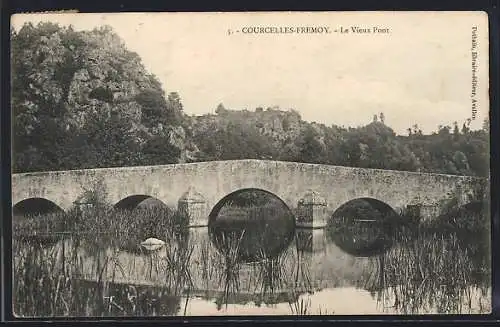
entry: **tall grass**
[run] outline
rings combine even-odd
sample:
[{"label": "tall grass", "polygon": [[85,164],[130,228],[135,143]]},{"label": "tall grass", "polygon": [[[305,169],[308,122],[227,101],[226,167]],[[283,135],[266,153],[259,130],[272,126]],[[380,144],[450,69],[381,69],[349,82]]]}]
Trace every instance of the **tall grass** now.
[{"label": "tall grass", "polygon": [[14,277],[13,284],[13,302],[14,312],[17,316],[26,317],[42,316],[46,317],[57,316],[87,316],[91,315],[100,316],[100,312],[103,312],[103,298],[106,286],[101,282],[99,287],[83,287],[82,281],[74,276],[78,276],[80,267],[77,256],[72,254],[77,250],[70,244],[60,243],[56,246],[48,247],[37,242],[28,242],[14,239],[15,252],[13,270]]},{"label": "tall grass", "polygon": [[[190,257],[189,249],[182,246],[172,247],[178,240],[182,226],[174,213],[164,208],[149,208],[130,211],[120,211],[104,206],[97,206],[82,214],[75,210],[65,214],[55,214],[32,216],[14,220],[13,229],[13,255],[14,259],[13,272],[14,276],[13,303],[16,315],[23,316],[100,316],[114,314],[133,314],[139,311],[126,312],[124,304],[118,304],[117,297],[112,294],[113,288],[117,293],[119,288],[113,285],[116,277],[125,277],[127,273],[118,259],[118,253],[124,250],[137,255],[147,255],[139,243],[151,236],[169,241],[167,255],[161,260],[153,254],[149,257],[155,262],[156,274],[164,277],[163,286],[167,295],[178,295],[182,289],[182,284],[189,280],[188,268]],[[146,312],[147,305],[135,306],[135,310]],[[89,258],[92,266],[89,271]]]},{"label": "tall grass", "polygon": [[60,240],[68,229],[67,226],[67,217],[65,213],[61,211],[62,212],[56,212],[45,214],[37,214],[25,216],[18,216],[14,217],[12,227],[13,237],[18,239],[20,238],[26,241],[31,241],[47,245],[53,244]]},{"label": "tall grass", "polygon": [[245,231],[243,231],[234,235],[221,234],[220,241],[224,245],[223,249],[224,267],[219,279],[219,285],[223,285],[223,295],[222,302],[227,306],[232,294],[235,294],[239,292],[240,284],[239,274],[241,267],[241,262],[239,257],[241,242],[245,234]]},{"label": "tall grass", "polygon": [[260,252],[260,256],[261,258],[259,266],[260,270],[259,275],[259,279],[262,280],[262,285],[260,291],[264,296],[269,292],[270,294],[274,294],[275,291],[284,289],[287,285],[287,273],[285,270],[285,260],[287,259],[288,249],[285,249],[283,253],[282,253],[276,257],[272,257],[266,253],[266,249],[264,247]]},{"label": "tall grass", "polygon": [[[489,228],[484,224],[485,220],[481,218],[481,213],[465,212],[459,210],[448,214],[430,222],[423,222],[416,226],[399,230],[397,237],[398,243],[386,253],[378,257],[380,273],[378,299],[388,299],[392,302],[389,306],[398,313],[413,314],[423,312],[448,313],[472,313],[474,309],[473,297],[480,293],[479,300],[487,293],[490,286],[490,270],[487,245],[488,237],[485,232]],[[467,219],[475,223],[458,223]]]},{"label": "tall grass", "polygon": [[289,306],[290,310],[293,315],[298,315],[300,316],[307,315],[311,314],[311,300],[302,298],[296,301],[292,302],[289,302]]},{"label": "tall grass", "polygon": [[165,284],[170,293],[179,296],[185,288],[189,289],[193,287],[193,283],[190,271],[190,267],[194,250],[194,244],[188,242],[185,235],[175,239],[171,237],[166,237],[167,243],[165,247],[166,249],[166,255],[161,258],[162,266],[163,270],[161,275],[165,276]]}]

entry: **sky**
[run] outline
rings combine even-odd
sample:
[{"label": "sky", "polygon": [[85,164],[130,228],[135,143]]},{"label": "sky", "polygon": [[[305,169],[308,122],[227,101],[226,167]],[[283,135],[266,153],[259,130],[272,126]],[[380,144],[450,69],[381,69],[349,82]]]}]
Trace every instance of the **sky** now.
[{"label": "sky", "polygon": [[[418,124],[425,134],[435,131],[439,125],[451,125],[455,121],[461,124],[472,116],[472,27],[477,26],[477,93],[474,97],[477,102],[477,114],[470,127],[480,128],[489,111],[488,94],[488,45],[487,14],[480,12],[348,12],[299,13],[282,12],[278,13],[196,13],[18,14],[11,18],[12,27],[18,29],[26,22],[52,21],[63,25],[71,25],[78,30],[87,30],[108,24],[124,41],[128,49],[140,55],[147,70],[159,78],[166,92],[176,91],[180,94],[186,114],[213,113],[220,102],[230,109],[249,109],[277,106],[284,110],[294,109],[300,113],[303,119],[328,125],[361,126],[371,122],[374,114],[384,113],[386,123],[399,134],[407,134],[408,127]],[[328,27],[332,33],[302,34],[243,34],[243,27],[293,27]],[[389,29],[389,33],[376,33],[362,34],[333,32],[342,28],[347,30],[353,27]]]}]

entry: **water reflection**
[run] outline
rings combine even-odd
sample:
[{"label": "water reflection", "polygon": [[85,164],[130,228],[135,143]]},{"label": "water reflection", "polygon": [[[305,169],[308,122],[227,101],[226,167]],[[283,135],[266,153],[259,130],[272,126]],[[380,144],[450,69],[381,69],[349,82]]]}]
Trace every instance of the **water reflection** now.
[{"label": "water reflection", "polygon": [[343,251],[356,256],[371,256],[383,253],[391,247],[393,242],[393,234],[398,220],[398,216],[394,210],[382,202],[368,198],[360,198],[348,202],[344,204],[335,211],[328,222],[327,233],[329,240],[336,243]]},{"label": "water reflection", "polygon": [[227,196],[216,205],[210,216],[209,229],[213,243],[226,256],[235,256],[234,260],[249,262],[273,258],[279,255],[292,241],[294,233],[294,216],[288,207],[276,196],[266,191],[250,189],[236,192]]},{"label": "water reflection", "polygon": [[[166,227],[160,232],[143,232],[139,235],[152,235],[166,243],[154,251],[124,245],[133,243],[120,238],[127,234],[109,227],[109,233],[100,234],[71,231],[51,234],[52,242],[36,241],[31,232],[26,239],[18,229],[14,243],[14,307],[16,314],[24,316],[148,316],[162,315],[297,314],[468,313],[490,312],[490,269],[488,257],[487,220],[478,212],[463,208],[447,216],[411,229],[392,229],[389,234],[383,225],[344,221],[326,229],[294,229],[291,237],[272,243],[276,231],[266,234],[260,227],[260,220],[245,224],[224,222],[224,227],[213,222],[211,228],[175,229]],[[465,230],[457,225],[466,216],[477,221]],[[369,217],[379,217],[376,221],[384,221],[380,210],[375,210]],[[250,232],[235,237],[231,233],[235,230]],[[364,218],[363,213],[356,211],[353,219]],[[389,241],[390,246],[380,246],[379,240]],[[280,251],[262,252],[266,246]],[[137,246],[147,238],[136,239]],[[340,211],[345,219],[349,211]]]}]

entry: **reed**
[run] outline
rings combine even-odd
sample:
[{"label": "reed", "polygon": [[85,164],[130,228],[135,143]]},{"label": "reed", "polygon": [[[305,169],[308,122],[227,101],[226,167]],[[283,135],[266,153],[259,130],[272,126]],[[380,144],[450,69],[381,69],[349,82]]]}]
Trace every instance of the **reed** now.
[{"label": "reed", "polygon": [[241,267],[241,262],[239,256],[240,248],[242,240],[245,234],[245,230],[235,235],[222,234],[220,237],[221,244],[226,244],[222,253],[223,259],[223,271],[219,280],[219,285],[223,285],[223,299],[222,301],[227,307],[228,303],[233,295],[239,292],[240,287],[240,282],[239,275]]},{"label": "reed", "polygon": [[77,250],[71,245],[63,246],[54,246],[48,247],[37,242],[27,242],[23,240],[13,239],[15,252],[13,270],[14,277],[13,282],[13,303],[15,316],[22,317],[86,316],[91,315],[100,316],[103,311],[99,298],[103,295],[98,293],[98,288],[86,288],[77,277],[80,272],[77,257],[73,252]]},{"label": "reed", "polygon": [[[484,290],[488,288],[489,278],[486,255],[478,251],[475,239],[478,235],[471,231],[466,233],[455,226],[454,230],[441,227],[439,222],[434,222],[430,224],[422,224],[408,233],[399,233],[398,238],[398,244],[380,257],[380,282],[384,284],[379,287],[380,292],[389,292],[378,297],[389,297],[393,301],[391,308],[399,312],[407,314],[415,314],[423,311],[427,312],[446,313],[450,312],[463,313],[469,313],[472,309],[470,291],[476,289]],[[472,253],[482,256],[482,258],[471,256]]]},{"label": "reed", "polygon": [[194,248],[194,244],[190,244],[187,239],[179,239],[175,240],[166,236],[167,242],[165,246],[166,251],[166,255],[160,259],[162,263],[163,272],[162,270],[160,275],[165,276],[165,284],[171,295],[179,296],[185,287],[189,289],[193,287],[193,282],[191,276],[190,269]]},{"label": "reed", "polygon": [[289,303],[289,307],[292,314],[293,315],[295,315],[302,316],[311,314],[311,300],[309,299],[300,298],[297,301]]},{"label": "reed", "polygon": [[[74,209],[66,214],[58,213],[25,217],[13,220],[13,250],[14,264],[13,269],[14,279],[13,300],[14,310],[17,316],[108,316],[113,314],[126,315],[135,313],[125,311],[123,304],[116,303],[116,297],[110,294],[116,276],[123,277],[127,275],[117,258],[117,253],[121,250],[143,254],[140,244],[147,237],[167,238],[173,244],[181,229],[177,215],[164,208],[150,208],[128,211],[115,210],[102,205],[92,208],[83,214]],[[169,247],[173,251],[166,258],[168,268],[158,274],[172,278],[175,292],[182,287],[178,286],[187,280],[190,253]],[[96,268],[92,271],[94,282],[81,279],[86,278],[83,263],[86,257],[92,257]]]}]

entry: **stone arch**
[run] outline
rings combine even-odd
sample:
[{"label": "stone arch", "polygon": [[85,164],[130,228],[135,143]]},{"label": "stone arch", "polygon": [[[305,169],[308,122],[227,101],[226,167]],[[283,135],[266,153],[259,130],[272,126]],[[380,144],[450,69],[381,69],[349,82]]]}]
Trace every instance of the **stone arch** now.
[{"label": "stone arch", "polygon": [[42,197],[33,197],[21,200],[14,204],[12,208],[13,238],[22,242],[28,242],[28,244],[36,244],[46,246],[51,246],[66,238],[66,235],[60,233],[66,231],[68,215],[65,210],[59,205],[52,201]]},{"label": "stone arch", "polygon": [[[242,188],[228,194],[220,199],[210,211],[208,222],[208,229],[211,241],[220,252],[224,253],[228,250],[234,249],[233,246],[237,246],[239,260],[247,262],[256,261],[277,256],[292,243],[295,233],[295,215],[289,206],[278,196],[272,192],[258,188]],[[279,207],[263,205],[250,205],[256,198],[259,203],[259,196],[252,199],[239,198],[233,208],[232,204],[228,210],[224,212],[222,217],[218,217],[222,209],[234,197],[250,191],[256,191],[274,200]],[[264,200],[263,196],[260,200]]]},{"label": "stone arch", "polygon": [[330,218],[334,216],[339,214],[342,210],[348,206],[352,205],[356,202],[361,201],[363,201],[370,205],[373,209],[377,210],[383,213],[391,214],[393,216],[398,216],[397,212],[392,206],[385,202],[381,200],[375,198],[369,197],[359,197],[350,200],[344,203],[340,206],[334,210]]},{"label": "stone arch", "polygon": [[370,256],[382,253],[389,249],[393,243],[393,236],[395,224],[399,215],[390,205],[378,199],[367,197],[360,197],[346,202],[336,209],[329,218],[327,237],[345,252],[355,256]]},{"label": "stone arch", "polygon": [[54,202],[45,198],[39,197],[32,197],[20,201],[13,205],[12,212],[14,217],[19,216],[24,216],[45,214],[57,212],[63,213],[65,212],[63,208]]},{"label": "stone arch", "polygon": [[248,187],[246,188],[242,188],[227,194],[217,201],[210,211],[209,216],[209,223],[214,220],[221,209],[227,202],[232,196],[245,192],[252,191],[257,191],[262,192],[271,196],[277,199],[281,203],[289,210],[293,217],[295,223],[295,215],[292,208],[279,196],[273,192],[262,188],[254,187]]},{"label": "stone arch", "polygon": [[116,209],[127,210],[132,210],[137,208],[141,206],[148,207],[148,206],[161,207],[167,208],[171,210],[172,209],[162,201],[153,196],[142,194],[137,194],[135,195],[131,195],[123,198],[116,203],[112,206]]}]

